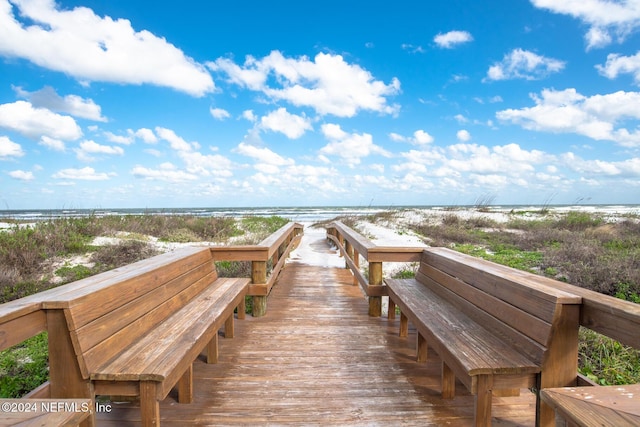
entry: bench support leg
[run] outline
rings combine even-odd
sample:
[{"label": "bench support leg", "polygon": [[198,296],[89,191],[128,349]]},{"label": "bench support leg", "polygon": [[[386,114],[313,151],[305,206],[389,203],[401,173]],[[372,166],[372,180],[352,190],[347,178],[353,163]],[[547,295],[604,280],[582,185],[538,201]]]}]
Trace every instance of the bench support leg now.
[{"label": "bench support leg", "polygon": [[231,315],[226,319],[225,324],[225,338],[233,338],[234,336],[234,315],[232,312]]},{"label": "bench support leg", "polygon": [[157,391],[156,389],[157,383],[152,381],[142,381],[140,384],[140,398],[141,420],[141,426],[146,427],[159,426],[160,422],[159,402],[157,398]]},{"label": "bench support leg", "polygon": [[401,337],[407,337],[408,335],[408,320],[407,316],[403,313],[401,312],[400,326],[399,335]]},{"label": "bench support leg", "polygon": [[193,364],[190,364],[183,375],[178,382],[178,403],[191,403],[193,400]]},{"label": "bench support leg", "polygon": [[216,331],[216,333],[213,337],[208,344],[207,349],[207,363],[209,364],[213,364],[218,363],[218,334]]},{"label": "bench support leg", "polygon": [[388,311],[387,316],[389,320],[392,320],[396,318],[396,305],[394,301],[390,298],[389,297],[388,304]]},{"label": "bench support leg", "polygon": [[454,373],[445,362],[442,362],[442,399],[451,399],[455,397],[455,382],[456,378]]},{"label": "bench support leg", "polygon": [[237,308],[238,318],[238,319],[242,320],[246,318],[246,302],[244,297],[238,306]]},{"label": "bench support leg", "polygon": [[477,393],[475,397],[475,409],[474,413],[475,423],[476,427],[491,425],[492,390],[493,388],[493,375],[479,375],[477,378]]},{"label": "bench support leg", "polygon": [[418,331],[417,336],[417,362],[425,362],[427,361],[428,351],[428,347],[427,342],[423,336]]}]

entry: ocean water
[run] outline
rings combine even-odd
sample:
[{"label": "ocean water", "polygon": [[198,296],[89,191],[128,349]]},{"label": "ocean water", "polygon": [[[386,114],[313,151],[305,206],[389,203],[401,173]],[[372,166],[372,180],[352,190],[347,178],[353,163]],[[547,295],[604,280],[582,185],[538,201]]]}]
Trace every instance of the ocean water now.
[{"label": "ocean water", "polygon": [[[0,222],[4,220],[37,221],[61,218],[74,218],[90,216],[131,215],[189,215],[205,217],[220,216],[234,217],[257,216],[280,216],[296,222],[315,222],[329,220],[339,216],[359,216],[370,215],[387,210],[409,210],[413,209],[442,211],[443,210],[454,210],[475,209],[475,206],[467,206],[457,205],[455,206],[370,206],[364,207],[354,206],[286,207],[262,207],[252,208],[248,207],[232,208],[137,208],[115,209],[60,209],[0,210]],[[632,205],[560,205],[544,206],[548,210],[561,212],[572,211],[579,211],[600,212],[606,215],[640,214],[640,204]],[[493,212],[528,211],[540,210],[543,206],[508,205],[486,207]]]}]

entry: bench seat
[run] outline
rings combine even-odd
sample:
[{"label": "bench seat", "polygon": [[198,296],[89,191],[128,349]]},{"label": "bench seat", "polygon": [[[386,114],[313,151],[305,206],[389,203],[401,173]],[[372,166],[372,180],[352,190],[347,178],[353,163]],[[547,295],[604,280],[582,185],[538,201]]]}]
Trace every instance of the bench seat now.
[{"label": "bench seat", "polygon": [[[186,247],[78,281],[52,299],[43,302],[48,324],[50,346],[49,351],[51,396],[65,398],[93,398],[97,396],[133,396],[139,398],[142,425],[159,425],[159,403],[177,386],[179,403],[190,403],[193,397],[193,362],[206,348],[208,364],[217,362],[218,331],[224,323],[226,337],[233,337],[234,310],[238,307],[238,317],[244,317],[244,300],[248,290],[250,278],[218,278],[211,251],[204,247]],[[93,415],[87,424],[96,424]]]},{"label": "bench seat", "polygon": [[[385,285],[392,304],[399,306],[401,313],[400,334],[406,336],[409,321],[417,328],[417,361],[426,361],[428,348],[434,350],[442,359],[442,398],[449,399],[455,397],[455,382],[458,378],[475,397],[475,426],[491,425],[492,396],[512,396],[527,388],[538,391],[545,387],[558,387],[574,385],[577,377],[577,358],[580,297],[557,289],[553,280],[482,260],[444,248],[428,248],[423,252],[416,279],[385,279]],[[554,421],[553,409],[543,404],[537,394],[536,405],[536,419],[538,425],[551,426]]]},{"label": "bench seat", "polygon": [[110,361],[95,369],[90,376],[92,380],[116,381],[141,380],[162,382],[171,376],[175,365],[182,360],[195,360],[204,349],[207,343],[217,334],[223,323],[233,313],[233,309],[239,305],[244,295],[242,287],[249,283],[247,279],[220,278],[190,302],[153,329],[142,338]]},{"label": "bench seat", "polygon": [[[532,374],[531,379],[535,381],[535,374],[540,373],[540,366],[518,351],[511,345],[463,313],[446,300],[425,286],[413,279],[386,279],[386,283],[390,297],[397,301],[400,309],[439,355],[444,355],[458,378],[472,391],[476,390],[475,377],[483,374]],[[526,382],[525,386],[535,386],[534,382]]]}]

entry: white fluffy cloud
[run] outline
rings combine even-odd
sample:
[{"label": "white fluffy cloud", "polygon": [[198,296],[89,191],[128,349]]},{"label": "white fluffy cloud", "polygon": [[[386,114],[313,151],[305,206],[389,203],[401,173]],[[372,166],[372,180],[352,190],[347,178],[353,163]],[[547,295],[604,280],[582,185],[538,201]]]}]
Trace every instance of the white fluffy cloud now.
[{"label": "white fluffy cloud", "polygon": [[375,154],[390,157],[390,153],[379,146],[374,144],[372,135],[366,133],[360,134],[354,133],[350,134],[342,130],[340,126],[335,124],[324,124],[321,128],[323,134],[330,142],[320,150],[320,155],[325,155],[338,156],[351,167],[361,163],[361,159],[370,155]]},{"label": "white fluffy cloud", "polygon": [[270,174],[279,173],[282,166],[293,166],[296,162],[292,159],[283,157],[266,147],[258,147],[243,142],[238,145],[235,151],[240,154],[254,159],[258,162],[253,167],[263,173]]},{"label": "white fluffy cloud", "polygon": [[141,128],[134,132],[134,135],[139,138],[146,143],[151,144],[155,144],[158,140],[158,139],[152,130],[147,128]]},{"label": "white fluffy cloud", "polygon": [[210,108],[210,113],[212,117],[218,120],[224,120],[230,117],[230,113],[226,110],[221,108]]},{"label": "white fluffy cloud", "polygon": [[637,85],[640,85],[640,50],[636,55],[630,56],[624,56],[617,54],[609,54],[605,65],[597,65],[596,67],[600,73],[610,79],[615,79],[621,74],[627,73],[632,75]]},{"label": "white fluffy cloud", "polygon": [[603,47],[613,42],[613,35],[620,42],[624,41],[628,35],[640,26],[640,0],[565,0],[561,1],[555,0],[530,0],[534,6],[556,13],[569,15],[589,25],[589,29],[585,35],[588,49]]},{"label": "white fluffy cloud", "polygon": [[43,108],[36,108],[30,103],[26,101],[17,101],[13,103],[0,105],[0,126],[32,138],[39,138],[44,135],[54,138],[64,140],[74,140],[78,139],[82,136],[82,132],[80,128],[72,117],[60,115]]},{"label": "white fluffy cloud", "polygon": [[34,175],[31,171],[15,170],[13,171],[8,172],[8,175],[15,179],[23,181],[31,181],[35,179]]},{"label": "white fluffy cloud", "polygon": [[60,8],[52,0],[0,0],[0,55],[23,58],[43,67],[68,74],[80,80],[103,81],[130,84],[150,84],[168,87],[196,96],[202,96],[214,89],[213,80],[205,68],[164,39],[144,30],[135,32],[129,20],[97,16],[91,9],[81,6],[67,11]]},{"label": "white fluffy cloud", "polygon": [[86,180],[91,181],[95,181],[108,180],[111,176],[115,176],[115,174],[100,173],[96,172],[94,168],[88,167],[79,169],[75,168],[62,169],[51,176],[56,179]]},{"label": "white fluffy cloud", "polygon": [[306,131],[312,129],[311,120],[305,116],[301,116],[289,113],[285,108],[280,108],[262,117],[260,121],[260,127],[263,129],[282,133],[290,139],[297,139],[303,136]]},{"label": "white fluffy cloud", "polygon": [[390,133],[389,136],[392,141],[399,142],[408,142],[415,145],[424,145],[432,143],[434,141],[434,137],[427,132],[423,130],[419,129],[414,132],[412,137],[406,137],[402,135],[395,133]]},{"label": "white fluffy cloud", "polygon": [[165,163],[156,169],[149,168],[139,165],[134,167],[131,172],[134,177],[138,178],[156,180],[177,183],[196,181],[199,177],[194,174],[180,170],[170,163]]},{"label": "white fluffy cloud", "polygon": [[192,144],[186,141],[181,137],[176,134],[173,130],[161,127],[155,127],[156,134],[159,138],[168,142],[173,150],[180,152],[188,152],[193,149]]},{"label": "white fluffy cloud", "polygon": [[24,151],[20,145],[12,141],[6,136],[0,136],[0,160],[5,159],[12,157],[20,157],[24,155]]},{"label": "white fluffy cloud", "polygon": [[465,31],[452,31],[445,33],[440,33],[433,38],[434,42],[440,47],[449,49],[457,46],[461,44],[473,41],[473,37],[469,32]]},{"label": "white fluffy cloud", "polygon": [[47,86],[40,90],[33,92],[29,92],[25,91],[20,88],[16,88],[16,92],[30,101],[35,108],[44,108],[56,112],[69,114],[75,117],[87,119],[95,121],[106,122],[106,118],[102,116],[101,107],[90,99],[85,99],[76,95],[67,95],[63,97],[58,94],[52,87]]},{"label": "white fluffy cloud", "polygon": [[563,154],[562,159],[568,168],[586,176],[606,176],[613,177],[618,176],[635,178],[640,177],[640,158],[633,158],[621,161],[586,160],[570,152]]},{"label": "white fluffy cloud", "polygon": [[116,146],[101,145],[91,140],[87,140],[80,143],[79,147],[75,149],[78,159],[85,161],[94,161],[95,159],[92,155],[118,155],[122,156],[124,154],[124,150],[120,147]]},{"label": "white fluffy cloud", "polygon": [[[228,177],[232,175],[232,162],[227,158],[218,154],[204,154],[198,151],[201,145],[197,142],[188,142],[174,132],[173,130],[161,127],[155,127],[155,133],[158,138],[169,143],[170,148],[175,151],[178,157],[183,161],[187,175],[184,175],[185,179],[190,175],[196,175],[202,177],[216,176],[217,177]],[[172,172],[171,176],[178,180],[181,175],[176,172]],[[144,171],[137,169],[136,176],[142,176]],[[157,175],[149,173],[144,177],[152,178]]]},{"label": "white fluffy cloud", "polygon": [[39,144],[44,146],[51,150],[63,152],[66,150],[65,142],[58,139],[52,138],[45,135],[43,135],[40,140]]},{"label": "white fluffy cloud", "polygon": [[608,140],[613,141],[623,146],[632,147],[640,146],[640,132],[637,128],[631,131],[625,128],[615,126],[620,122],[631,120],[640,120],[640,93],[621,91],[605,95],[596,95],[589,97],[580,94],[574,89],[567,89],[562,91],[548,90],[543,90],[540,96],[531,94],[536,106],[519,109],[508,109],[495,113],[498,119],[521,125],[525,129],[558,133],[575,133],[597,140]]},{"label": "white fluffy cloud", "polygon": [[529,51],[518,48],[505,55],[502,61],[493,64],[488,70],[487,75],[487,80],[504,80],[520,78],[520,79],[533,80],[541,79],[552,73],[558,72],[564,69],[565,63],[559,60],[545,57]]},{"label": "white fluffy cloud", "polygon": [[470,140],[471,139],[471,135],[467,130],[463,129],[461,130],[459,130],[456,134],[457,139],[462,142],[466,142]]},{"label": "white fluffy cloud", "polygon": [[389,85],[374,79],[370,72],[355,64],[348,64],[341,55],[320,53],[312,60],[305,56],[298,58],[286,58],[278,51],[272,51],[269,55],[261,59],[248,56],[242,66],[235,64],[231,59],[221,58],[207,64],[210,69],[227,75],[230,83],[236,84],[254,91],[258,91],[275,100],[284,100],[296,106],[313,108],[318,114],[325,115],[329,114],[341,117],[353,117],[361,110],[373,111],[385,114],[396,114],[399,108],[397,105],[389,105],[387,98],[400,92],[400,81],[394,77]]}]

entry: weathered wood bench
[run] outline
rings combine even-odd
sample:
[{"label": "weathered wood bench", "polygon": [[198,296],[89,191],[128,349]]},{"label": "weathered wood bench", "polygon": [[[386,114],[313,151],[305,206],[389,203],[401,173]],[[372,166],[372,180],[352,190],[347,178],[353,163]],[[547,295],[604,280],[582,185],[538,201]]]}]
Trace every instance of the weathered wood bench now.
[{"label": "weathered wood bench", "polygon": [[239,318],[244,315],[244,298],[248,289],[249,279],[218,278],[210,249],[201,247],[191,247],[164,254],[76,282],[69,290],[42,303],[46,312],[49,335],[50,383],[51,397],[78,398],[93,398],[98,395],[115,396],[137,396],[140,401],[142,425],[159,425],[159,404],[177,384],[179,403],[189,403],[192,399],[192,363],[207,348],[207,363],[217,362],[218,331],[225,323],[225,336],[233,336],[234,309],[238,307]]},{"label": "weathered wood bench", "polygon": [[[419,362],[427,359],[427,343],[442,359],[442,397],[446,399],[455,397],[455,379],[459,379],[475,397],[475,426],[491,425],[492,396],[514,396],[523,388],[535,389],[538,394],[542,388],[575,385],[577,374],[577,358],[580,297],[555,289],[553,280],[492,263],[443,248],[429,248],[423,252],[416,279],[385,279],[389,297],[401,310],[400,334],[406,336],[408,320],[416,327],[418,335],[417,353]],[[541,402],[537,393],[536,416],[537,424],[547,426],[554,424],[554,410]]]}]

